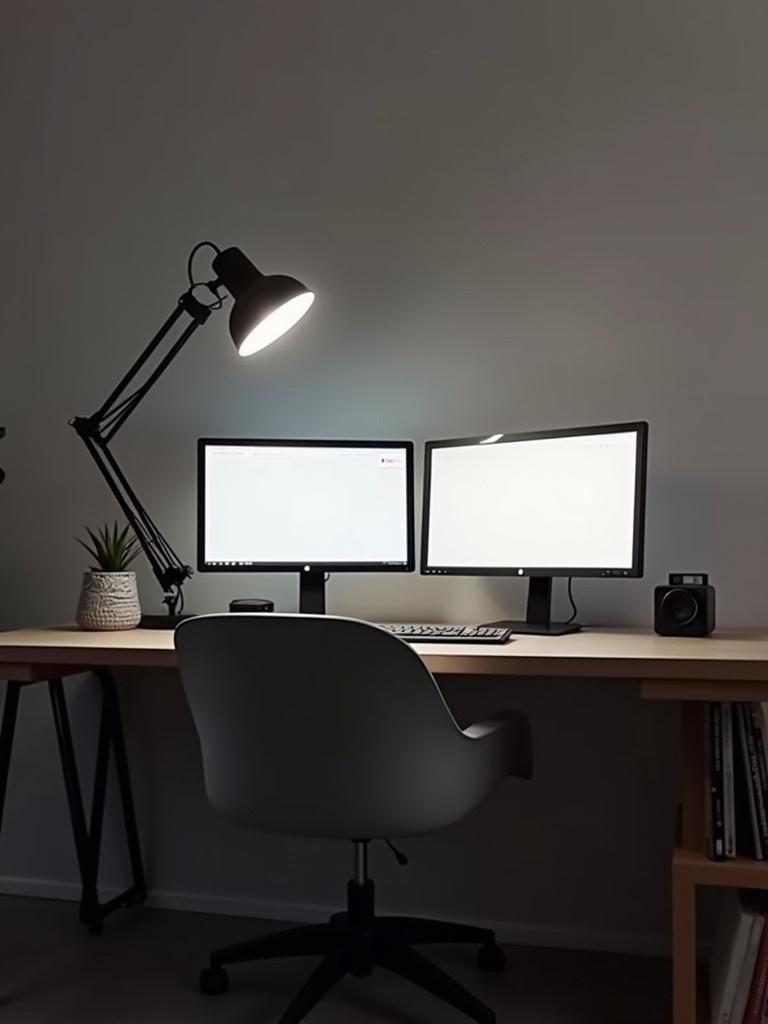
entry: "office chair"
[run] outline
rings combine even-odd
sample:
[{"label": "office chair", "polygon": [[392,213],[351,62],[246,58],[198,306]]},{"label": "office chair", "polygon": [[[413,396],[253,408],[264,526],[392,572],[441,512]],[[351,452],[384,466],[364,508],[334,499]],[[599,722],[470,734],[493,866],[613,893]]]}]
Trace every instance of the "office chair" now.
[{"label": "office chair", "polygon": [[410,980],[482,1024],[494,1024],[495,1013],[412,947],[421,943],[480,943],[479,967],[502,970],[505,958],[490,929],[416,918],[377,916],[374,912],[374,886],[366,871],[369,841],[427,833],[463,819],[505,776],[531,777],[531,752],[528,725],[524,715],[514,711],[461,731],[430,673],[413,648],[383,629],[359,620],[321,615],[229,614],[202,616],[183,621],[174,633],[181,678],[200,739],[207,797],[216,810],[239,823],[267,832],[350,839],[354,848],[354,876],[347,885],[347,911],[333,915],[328,923],[299,927],[215,951],[200,978],[201,991],[212,995],[227,991],[229,982],[223,965],[279,957],[321,955],[323,959],[281,1017],[279,1024],[297,1024],[345,974],[367,975],[378,965]]}]

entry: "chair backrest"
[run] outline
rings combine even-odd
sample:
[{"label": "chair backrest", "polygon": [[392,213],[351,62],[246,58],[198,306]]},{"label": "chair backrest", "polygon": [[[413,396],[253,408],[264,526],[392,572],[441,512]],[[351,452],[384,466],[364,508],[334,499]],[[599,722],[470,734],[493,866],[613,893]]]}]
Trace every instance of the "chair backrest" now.
[{"label": "chair backrest", "polygon": [[266,831],[359,838],[415,834],[439,828],[463,817],[488,789],[473,767],[473,742],[461,732],[425,664],[407,644],[375,625],[352,619],[329,616],[266,614],[223,614],[184,620],[175,633],[181,677],[200,739],[207,794],[215,809],[241,822]]}]

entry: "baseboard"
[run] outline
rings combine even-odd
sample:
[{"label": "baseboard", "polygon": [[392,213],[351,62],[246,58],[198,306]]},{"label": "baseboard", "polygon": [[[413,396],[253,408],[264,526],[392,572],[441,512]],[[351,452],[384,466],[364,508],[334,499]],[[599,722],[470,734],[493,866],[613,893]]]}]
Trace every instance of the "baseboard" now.
[{"label": "baseboard", "polygon": [[[501,942],[526,946],[656,956],[670,956],[669,936],[605,930],[596,930],[495,920],[482,920],[463,918],[464,922],[493,929]],[[310,905],[208,894],[149,889],[146,905],[158,909],[248,917],[276,921],[313,923],[326,920],[339,906]],[[63,900],[77,902],[81,896],[79,884],[43,879],[0,876],[0,894],[17,896]],[[105,901],[119,894],[119,889],[105,886],[99,891]],[[381,906],[381,913],[409,913],[406,908]],[[453,914],[450,919],[462,921]]]}]

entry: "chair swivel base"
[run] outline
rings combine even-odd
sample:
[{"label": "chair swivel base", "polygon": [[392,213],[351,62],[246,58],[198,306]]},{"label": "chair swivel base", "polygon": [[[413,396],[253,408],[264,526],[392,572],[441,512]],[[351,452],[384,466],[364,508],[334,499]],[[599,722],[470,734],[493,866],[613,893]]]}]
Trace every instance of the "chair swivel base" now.
[{"label": "chair swivel base", "polygon": [[200,990],[206,994],[222,994],[228,990],[228,977],[223,965],[283,957],[323,955],[323,959],[280,1018],[279,1024],[298,1024],[345,974],[361,976],[372,974],[374,967],[383,967],[421,987],[465,1014],[479,1024],[495,1024],[495,1014],[466,989],[426,958],[412,949],[412,945],[436,943],[481,943],[477,964],[481,969],[501,971],[505,965],[505,957],[491,930],[465,925],[407,917],[376,917],[373,911],[373,883],[369,880],[362,884],[348,883],[348,912],[333,915],[328,923],[300,927],[221,949],[211,954],[209,967],[200,973]]}]

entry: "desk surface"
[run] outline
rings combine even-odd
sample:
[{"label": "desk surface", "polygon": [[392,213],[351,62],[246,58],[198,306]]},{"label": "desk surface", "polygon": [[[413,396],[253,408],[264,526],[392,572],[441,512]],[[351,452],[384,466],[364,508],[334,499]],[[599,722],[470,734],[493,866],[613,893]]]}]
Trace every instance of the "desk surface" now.
[{"label": "desk surface", "polygon": [[[648,631],[591,629],[561,637],[521,636],[504,645],[463,645],[429,644],[413,645],[432,671],[440,674],[600,677],[645,680],[678,679],[768,681],[768,631],[721,631],[709,638],[665,638]],[[177,664],[172,631],[135,629],[130,631],[84,632],[71,625],[0,632],[0,678],[13,678],[13,666],[53,666],[71,671],[80,666],[84,670],[105,667],[172,668]]]}]

